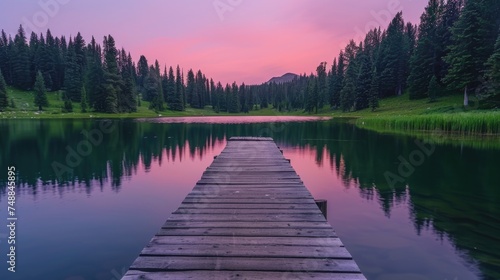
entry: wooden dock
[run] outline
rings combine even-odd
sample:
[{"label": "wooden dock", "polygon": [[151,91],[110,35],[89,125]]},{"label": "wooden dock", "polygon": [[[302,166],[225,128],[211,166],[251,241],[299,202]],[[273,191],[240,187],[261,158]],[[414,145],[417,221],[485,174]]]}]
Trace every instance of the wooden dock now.
[{"label": "wooden dock", "polygon": [[352,280],[366,279],[352,258],[318,208],[312,196],[288,161],[284,157],[271,138],[252,138],[232,137],[219,156],[217,156],[190,193],[143,250],[122,279],[337,279]]}]

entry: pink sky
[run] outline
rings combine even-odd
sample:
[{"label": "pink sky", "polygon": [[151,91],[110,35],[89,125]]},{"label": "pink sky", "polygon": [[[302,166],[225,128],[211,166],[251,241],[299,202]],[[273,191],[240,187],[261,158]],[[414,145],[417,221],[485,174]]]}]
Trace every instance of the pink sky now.
[{"label": "pink sky", "polygon": [[313,72],[320,62],[327,61],[329,65],[352,37],[359,41],[365,31],[381,24],[384,29],[397,11],[402,10],[406,21],[417,22],[428,0],[200,0],[184,1],[156,0],[140,1],[132,0],[110,1],[42,0],[38,1],[18,0],[2,0],[0,11],[0,28],[13,35],[21,22],[30,34],[33,29],[38,33],[50,28],[54,35],[75,35],[79,30],[88,42],[93,34],[100,43],[104,35],[111,34],[115,38],[118,47],[124,47],[137,61],[141,53],[147,57],[150,64],[157,58],[162,66],[179,65],[185,69],[201,69],[206,75],[224,83],[231,82],[254,84],[265,82],[271,78],[289,72],[300,74]]}]

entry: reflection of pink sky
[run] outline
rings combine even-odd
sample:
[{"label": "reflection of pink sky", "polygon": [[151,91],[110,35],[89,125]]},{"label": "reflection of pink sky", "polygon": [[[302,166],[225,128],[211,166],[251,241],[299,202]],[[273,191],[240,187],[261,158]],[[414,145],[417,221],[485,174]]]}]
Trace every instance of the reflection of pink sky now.
[{"label": "reflection of pink sky", "polygon": [[[416,23],[428,1],[387,0],[314,0],[253,0],[231,1],[237,4],[220,19],[213,5],[214,0],[180,1],[167,1],[161,0],[106,2],[94,0],[81,1],[59,1],[68,3],[59,7],[58,12],[51,17],[37,32],[50,28],[54,35],[75,35],[79,30],[88,42],[93,34],[100,43],[104,35],[111,34],[115,37],[118,46],[130,51],[136,61],[142,53],[152,64],[157,58],[161,65],[180,65],[185,69],[201,69],[206,75],[224,83],[237,82],[251,84],[265,82],[271,77],[293,72],[298,74],[314,72],[317,65],[323,61],[332,62],[351,37],[358,40],[366,30],[381,25],[384,29],[396,11],[402,10],[406,20]],[[4,28],[9,34],[15,34],[20,23],[32,20],[35,15],[43,10],[38,3],[51,1],[9,1],[9,12],[0,16],[0,28]],[[224,4],[230,1],[220,0]]]}]

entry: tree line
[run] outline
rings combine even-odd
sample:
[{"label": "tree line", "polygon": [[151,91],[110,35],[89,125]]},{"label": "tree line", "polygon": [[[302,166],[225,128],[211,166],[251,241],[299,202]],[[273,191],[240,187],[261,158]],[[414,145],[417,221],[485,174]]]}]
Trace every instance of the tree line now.
[{"label": "tree line", "polygon": [[28,41],[22,25],[13,39],[2,30],[0,38],[0,110],[16,105],[8,101],[6,85],[35,92],[35,104],[41,109],[48,105],[45,91],[62,91],[65,111],[72,111],[72,103],[79,102],[83,111],[92,110],[99,112],[114,113],[135,112],[141,100],[148,101],[150,109],[160,111],[168,109],[182,112],[187,107],[202,108],[210,104],[216,112],[245,112],[270,106],[280,111],[303,110],[313,113],[324,107],[346,111],[354,111],[368,108],[377,109],[380,99],[400,95],[408,91],[410,99],[428,98],[431,102],[443,95],[460,93],[464,95],[464,104],[466,107],[471,93],[497,106],[500,100],[500,0],[429,0],[419,24],[405,23],[402,12],[396,14],[386,29],[377,28],[369,31],[362,42],[357,43],[353,40],[342,50],[330,66],[325,62],[321,62],[314,73],[300,75],[290,83],[265,83],[260,85],[230,84],[223,85],[208,78],[200,71],[188,70],[186,78],[180,66],[161,69],[159,61],[149,64],[145,56],[141,56],[136,64],[124,49],[118,50],[112,35],[105,36],[101,45],[93,37],[87,45],[79,33],[67,42],[64,36],[54,37],[48,29],[45,35],[32,33]]},{"label": "tree line", "polygon": [[464,106],[468,106],[470,93],[480,98],[490,107],[500,105],[500,0],[430,0],[421,17],[419,26],[404,22],[402,12],[396,14],[385,31],[378,28],[369,31],[362,42],[357,43],[352,39],[328,68],[326,61],[319,64],[315,73],[301,75],[290,83],[275,85],[264,84],[259,87],[258,92],[266,92],[274,107],[280,110],[304,109],[309,112],[316,112],[328,104],[332,110],[354,111],[368,108],[377,109],[380,99],[400,95],[408,91],[410,100],[428,98],[431,102],[443,95],[464,94]]}]

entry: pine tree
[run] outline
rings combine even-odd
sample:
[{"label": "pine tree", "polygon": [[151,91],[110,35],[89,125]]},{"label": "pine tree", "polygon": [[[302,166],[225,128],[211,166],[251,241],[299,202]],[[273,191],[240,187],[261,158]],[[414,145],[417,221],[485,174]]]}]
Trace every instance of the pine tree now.
[{"label": "pine tree", "polygon": [[117,61],[118,52],[115,46],[114,38],[110,35],[104,37],[104,44],[103,42],[104,50],[104,85],[105,103],[104,112],[109,113],[114,113],[118,112],[118,97],[121,93],[121,86],[122,82],[121,77],[119,73]]},{"label": "pine tree", "polygon": [[369,107],[369,102],[371,87],[372,80],[372,76],[373,76],[371,72],[372,68],[372,64],[369,55],[366,51],[362,51],[359,58],[360,64],[361,64],[359,68],[356,95],[354,104],[355,110],[361,110]]},{"label": "pine tree", "polygon": [[118,97],[118,108],[119,112],[124,112],[128,113],[137,111],[136,95],[133,74],[133,64],[132,60],[131,55],[126,53],[124,49],[122,49],[120,57],[121,57],[121,69],[120,71],[122,80],[121,87],[120,95]]},{"label": "pine tree", "polygon": [[430,102],[434,102],[439,94],[440,88],[439,84],[438,84],[436,76],[433,76],[430,81],[429,83],[427,92],[428,92]]},{"label": "pine tree", "polygon": [[64,102],[62,110],[63,113],[73,112],[73,107],[71,99],[68,95],[69,94],[65,93],[64,94],[63,98]]},{"label": "pine tree", "polygon": [[3,76],[1,69],[0,71],[0,112],[1,112],[6,108],[8,107],[8,99],[7,92],[6,83]]},{"label": "pine tree", "polygon": [[165,89],[167,94],[167,98],[166,100],[170,110],[175,110],[176,96],[176,89],[174,71],[172,67],[169,67],[167,85],[166,89]]},{"label": "pine tree", "polygon": [[91,42],[87,47],[88,53],[87,59],[88,59],[87,65],[86,82],[87,95],[90,106],[94,108],[95,111],[100,112],[105,112],[106,102],[105,98],[106,98],[104,90],[104,72],[102,64],[102,57],[101,48],[96,42],[93,36]]},{"label": "pine tree", "polygon": [[371,81],[369,99],[370,107],[372,111],[376,111],[374,110],[379,107],[379,85],[378,72],[376,68],[372,70],[372,77]]},{"label": "pine tree", "polygon": [[495,46],[495,50],[488,60],[486,64],[487,69],[486,76],[488,83],[488,94],[493,95],[497,98],[500,97],[500,30],[498,36]]},{"label": "pine tree", "polygon": [[145,86],[146,94],[151,97],[151,102],[149,108],[157,112],[163,110],[163,95],[160,87],[160,83],[161,83],[157,72],[155,68],[156,67],[151,66],[149,70],[149,73],[146,79],[144,86]]},{"label": "pine tree", "polygon": [[402,16],[402,12],[398,12],[389,25],[386,32],[386,37],[382,40],[380,53],[382,70],[380,77],[381,83],[380,91],[382,96],[386,97],[388,96],[401,95],[404,89],[404,85],[407,78],[405,75],[405,60],[407,51],[405,48],[404,21]]},{"label": "pine tree", "polygon": [[81,95],[81,90],[83,85],[82,74],[79,66],[77,60],[75,48],[71,38],[68,47],[66,62],[64,86],[65,86],[65,94],[71,101],[80,102]]},{"label": "pine tree", "polygon": [[195,94],[197,94],[196,91],[196,85],[194,72],[191,68],[188,72],[187,76],[186,87],[186,101],[191,107],[196,108],[198,108],[194,106],[199,106],[198,102],[197,101],[199,100],[196,96],[196,104],[193,104],[193,99]]},{"label": "pine tree", "polygon": [[438,20],[439,4],[439,0],[430,0],[425,10],[420,19],[418,42],[416,49],[410,61],[410,74],[408,80],[410,99],[417,99],[424,98],[427,93],[429,82],[435,74],[435,70],[436,40],[437,24]]},{"label": "pine tree", "polygon": [[13,82],[15,86],[21,89],[28,90],[32,86],[30,72],[29,46],[27,45],[27,41],[24,29],[23,29],[22,24],[19,28],[14,40],[14,50],[12,59],[13,69]]},{"label": "pine tree", "polygon": [[43,107],[45,107],[49,106],[48,100],[46,95],[46,91],[43,77],[40,71],[37,74],[37,76],[34,87],[34,92],[35,94],[34,103],[37,107],[38,106],[39,111],[42,111]]},{"label": "pine tree", "polygon": [[86,113],[88,109],[88,105],[87,96],[86,92],[85,87],[82,87],[81,94],[81,103],[80,101],[81,111],[82,113]]},{"label": "pine tree", "polygon": [[494,39],[498,30],[498,15],[500,12],[500,2],[491,0],[479,0],[475,1],[466,1],[462,14],[452,29],[452,39],[453,43],[450,47],[450,51],[444,60],[450,65],[448,73],[444,79],[449,88],[453,90],[463,89],[464,95],[464,106],[468,106],[469,100],[469,93],[477,89],[481,84],[481,77],[484,72],[486,62],[493,52],[494,48]]},{"label": "pine tree", "polygon": [[335,84],[334,85],[333,94],[333,98],[332,96],[333,101],[331,105],[335,108],[339,108],[340,106],[340,94],[344,84],[345,70],[345,56],[343,51],[341,51],[338,58],[337,76],[337,80]]},{"label": "pine tree", "polygon": [[322,62],[317,68],[316,70],[318,82],[317,103],[315,107],[316,107],[316,112],[317,114],[317,110],[323,108],[326,100],[327,100],[327,91],[328,87],[327,80],[326,67],[327,63],[326,62]]},{"label": "pine tree", "polygon": [[173,100],[169,105],[171,110],[178,111],[184,111],[184,107],[183,100],[184,100],[183,93],[183,88],[184,86],[180,68],[178,65],[176,69],[175,86],[175,91]]}]

